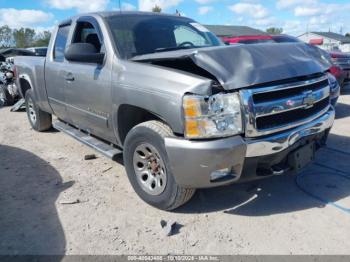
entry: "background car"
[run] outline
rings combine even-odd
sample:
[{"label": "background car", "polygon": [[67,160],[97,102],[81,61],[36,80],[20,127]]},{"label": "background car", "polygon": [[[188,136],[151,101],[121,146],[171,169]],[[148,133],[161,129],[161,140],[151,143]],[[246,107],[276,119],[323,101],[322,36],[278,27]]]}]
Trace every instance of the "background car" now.
[{"label": "background car", "polygon": [[[330,62],[332,66],[330,67],[329,71],[337,80],[340,86],[340,87],[344,87],[350,80],[350,56],[344,53],[333,51],[326,51],[322,49],[318,48],[320,52],[322,52],[324,57]],[[292,36],[282,34],[284,35],[271,35],[272,39],[277,43],[297,43],[304,42],[297,38]],[[310,42],[309,45],[318,46],[314,42]]]},{"label": "background car", "polygon": [[45,57],[47,52],[47,47],[30,47],[32,48],[28,48],[26,49],[32,52],[37,56],[40,56]]},{"label": "background car", "polygon": [[252,36],[247,36],[229,37],[225,37],[221,38],[225,43],[234,44],[240,43],[243,44],[249,44],[268,43],[274,43],[274,42],[271,36],[265,35],[254,35]]},{"label": "background car", "polygon": [[333,64],[341,69],[339,73],[342,79],[342,83],[341,84],[342,86],[350,84],[350,54],[344,53],[337,51],[330,51],[329,53],[331,57]]}]

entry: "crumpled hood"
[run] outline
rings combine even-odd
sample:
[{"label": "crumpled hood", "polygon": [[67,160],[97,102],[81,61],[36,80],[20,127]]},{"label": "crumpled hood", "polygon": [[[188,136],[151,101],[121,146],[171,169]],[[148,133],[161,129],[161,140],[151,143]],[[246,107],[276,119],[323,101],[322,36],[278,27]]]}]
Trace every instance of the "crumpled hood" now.
[{"label": "crumpled hood", "polygon": [[325,72],[331,66],[329,61],[318,48],[302,43],[290,43],[276,44],[272,43],[270,44],[238,45],[183,50],[155,53],[134,57],[131,61],[146,62],[150,62],[173,61],[175,64],[177,60],[191,59],[195,65],[205,70],[215,77],[226,90],[234,89],[276,81]]}]

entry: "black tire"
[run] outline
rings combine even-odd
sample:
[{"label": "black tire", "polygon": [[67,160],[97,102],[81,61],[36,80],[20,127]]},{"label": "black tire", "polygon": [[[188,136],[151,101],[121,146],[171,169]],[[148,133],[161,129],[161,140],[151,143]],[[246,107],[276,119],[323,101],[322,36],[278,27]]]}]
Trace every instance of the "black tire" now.
[{"label": "black tire", "polygon": [[[133,128],[128,134],[124,144],[124,163],[127,173],[130,182],[135,191],[143,201],[157,208],[164,210],[173,210],[179,207],[189,201],[195,193],[195,189],[181,187],[176,182],[170,169],[170,166],[164,143],[164,138],[174,136],[170,128],[170,127],[158,121],[150,121],[148,122],[142,123]],[[165,187],[161,193],[157,195],[153,195],[146,192],[140,185],[140,179],[138,180],[134,166],[134,153],[138,147],[144,145],[145,142],[157,150],[164,164],[166,172],[166,182]]]},{"label": "black tire", "polygon": [[52,126],[52,118],[51,114],[48,113],[41,110],[36,104],[33,95],[32,90],[28,90],[25,95],[25,102],[28,119],[33,129],[37,131],[41,132],[49,130]]},{"label": "black tire", "polygon": [[14,103],[14,99],[8,91],[5,85],[0,85],[0,106],[12,106]]}]

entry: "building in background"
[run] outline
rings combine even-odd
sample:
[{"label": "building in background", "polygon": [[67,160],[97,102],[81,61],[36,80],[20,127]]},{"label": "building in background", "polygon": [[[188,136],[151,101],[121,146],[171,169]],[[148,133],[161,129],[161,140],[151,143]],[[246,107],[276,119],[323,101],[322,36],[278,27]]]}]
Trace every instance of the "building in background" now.
[{"label": "building in background", "polygon": [[300,35],[298,38],[305,42],[310,44],[319,46],[321,48],[329,51],[334,50],[338,50],[344,52],[350,52],[350,38],[343,35],[331,32],[310,32]]},{"label": "building in background", "polygon": [[246,26],[239,26],[217,25],[205,25],[206,28],[224,41],[230,44],[240,43],[245,44],[263,43],[270,42],[274,42],[269,34],[263,31]]}]

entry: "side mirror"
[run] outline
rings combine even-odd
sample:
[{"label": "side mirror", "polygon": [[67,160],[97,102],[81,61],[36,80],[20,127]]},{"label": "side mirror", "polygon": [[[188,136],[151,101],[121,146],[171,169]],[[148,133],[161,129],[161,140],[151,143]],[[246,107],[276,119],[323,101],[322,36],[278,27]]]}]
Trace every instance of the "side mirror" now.
[{"label": "side mirror", "polygon": [[94,45],[93,45],[89,43],[74,43],[69,46],[68,47],[65,52],[65,58],[69,61],[78,62],[93,63],[102,64],[104,60],[105,54],[103,53],[98,53]]}]

